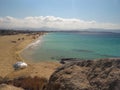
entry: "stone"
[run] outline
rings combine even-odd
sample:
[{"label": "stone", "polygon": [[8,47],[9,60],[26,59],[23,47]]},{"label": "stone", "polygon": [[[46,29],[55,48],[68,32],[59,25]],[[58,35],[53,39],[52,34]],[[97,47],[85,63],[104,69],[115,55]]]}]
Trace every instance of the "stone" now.
[{"label": "stone", "polygon": [[120,58],[107,58],[107,59],[89,60],[83,60],[78,62],[72,62],[64,64],[60,67],[51,75],[47,88],[47,90],[119,90],[120,88]]}]

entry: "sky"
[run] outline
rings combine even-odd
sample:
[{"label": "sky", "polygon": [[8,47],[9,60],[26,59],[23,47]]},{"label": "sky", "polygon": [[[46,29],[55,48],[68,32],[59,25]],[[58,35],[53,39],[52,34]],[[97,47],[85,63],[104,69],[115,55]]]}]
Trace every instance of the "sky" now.
[{"label": "sky", "polygon": [[109,29],[120,29],[120,0],[0,0],[0,28],[13,29],[21,29],[19,28],[26,29],[36,29],[34,28],[41,29],[47,29],[52,28],[50,29],[71,30],[76,30],[92,28]]}]

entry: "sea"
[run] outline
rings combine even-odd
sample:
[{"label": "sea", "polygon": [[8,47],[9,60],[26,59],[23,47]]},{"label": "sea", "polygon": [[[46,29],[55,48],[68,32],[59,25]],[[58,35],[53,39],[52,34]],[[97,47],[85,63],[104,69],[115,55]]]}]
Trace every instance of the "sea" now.
[{"label": "sea", "polygon": [[46,34],[39,38],[35,41],[29,45],[24,50],[21,54],[25,59],[37,61],[58,61],[64,58],[73,58],[89,60],[93,59],[106,58],[119,58],[120,56],[120,33],[102,32],[88,32],[90,31],[83,32],[85,31],[81,32],[75,31],[77,32],[51,32]]}]

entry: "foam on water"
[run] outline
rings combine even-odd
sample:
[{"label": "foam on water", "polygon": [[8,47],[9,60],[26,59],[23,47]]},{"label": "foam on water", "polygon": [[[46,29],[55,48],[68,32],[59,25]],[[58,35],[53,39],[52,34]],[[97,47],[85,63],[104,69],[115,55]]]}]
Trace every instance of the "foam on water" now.
[{"label": "foam on water", "polygon": [[37,40],[28,45],[25,49],[29,49],[28,48],[32,49],[36,47],[41,45],[43,36],[40,36]]},{"label": "foam on water", "polygon": [[43,40],[42,40],[45,35],[40,36],[37,40],[36,40],[31,43],[25,48],[24,49],[22,52],[23,53],[20,53],[22,57],[28,60],[33,60],[31,56],[32,56],[33,52],[31,51],[35,51],[38,47],[39,46],[40,47],[42,43]]}]

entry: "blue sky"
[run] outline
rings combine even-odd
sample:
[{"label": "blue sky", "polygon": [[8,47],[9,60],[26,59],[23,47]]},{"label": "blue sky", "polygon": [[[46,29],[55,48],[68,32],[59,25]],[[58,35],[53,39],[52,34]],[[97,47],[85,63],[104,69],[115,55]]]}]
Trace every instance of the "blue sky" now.
[{"label": "blue sky", "polygon": [[51,16],[65,18],[74,18],[87,21],[92,21],[92,20],[96,21],[100,23],[108,23],[119,24],[120,22],[120,0],[0,0],[0,15],[1,19],[3,17],[10,16],[12,17],[21,19],[27,17],[32,16],[30,17],[45,16]]}]

